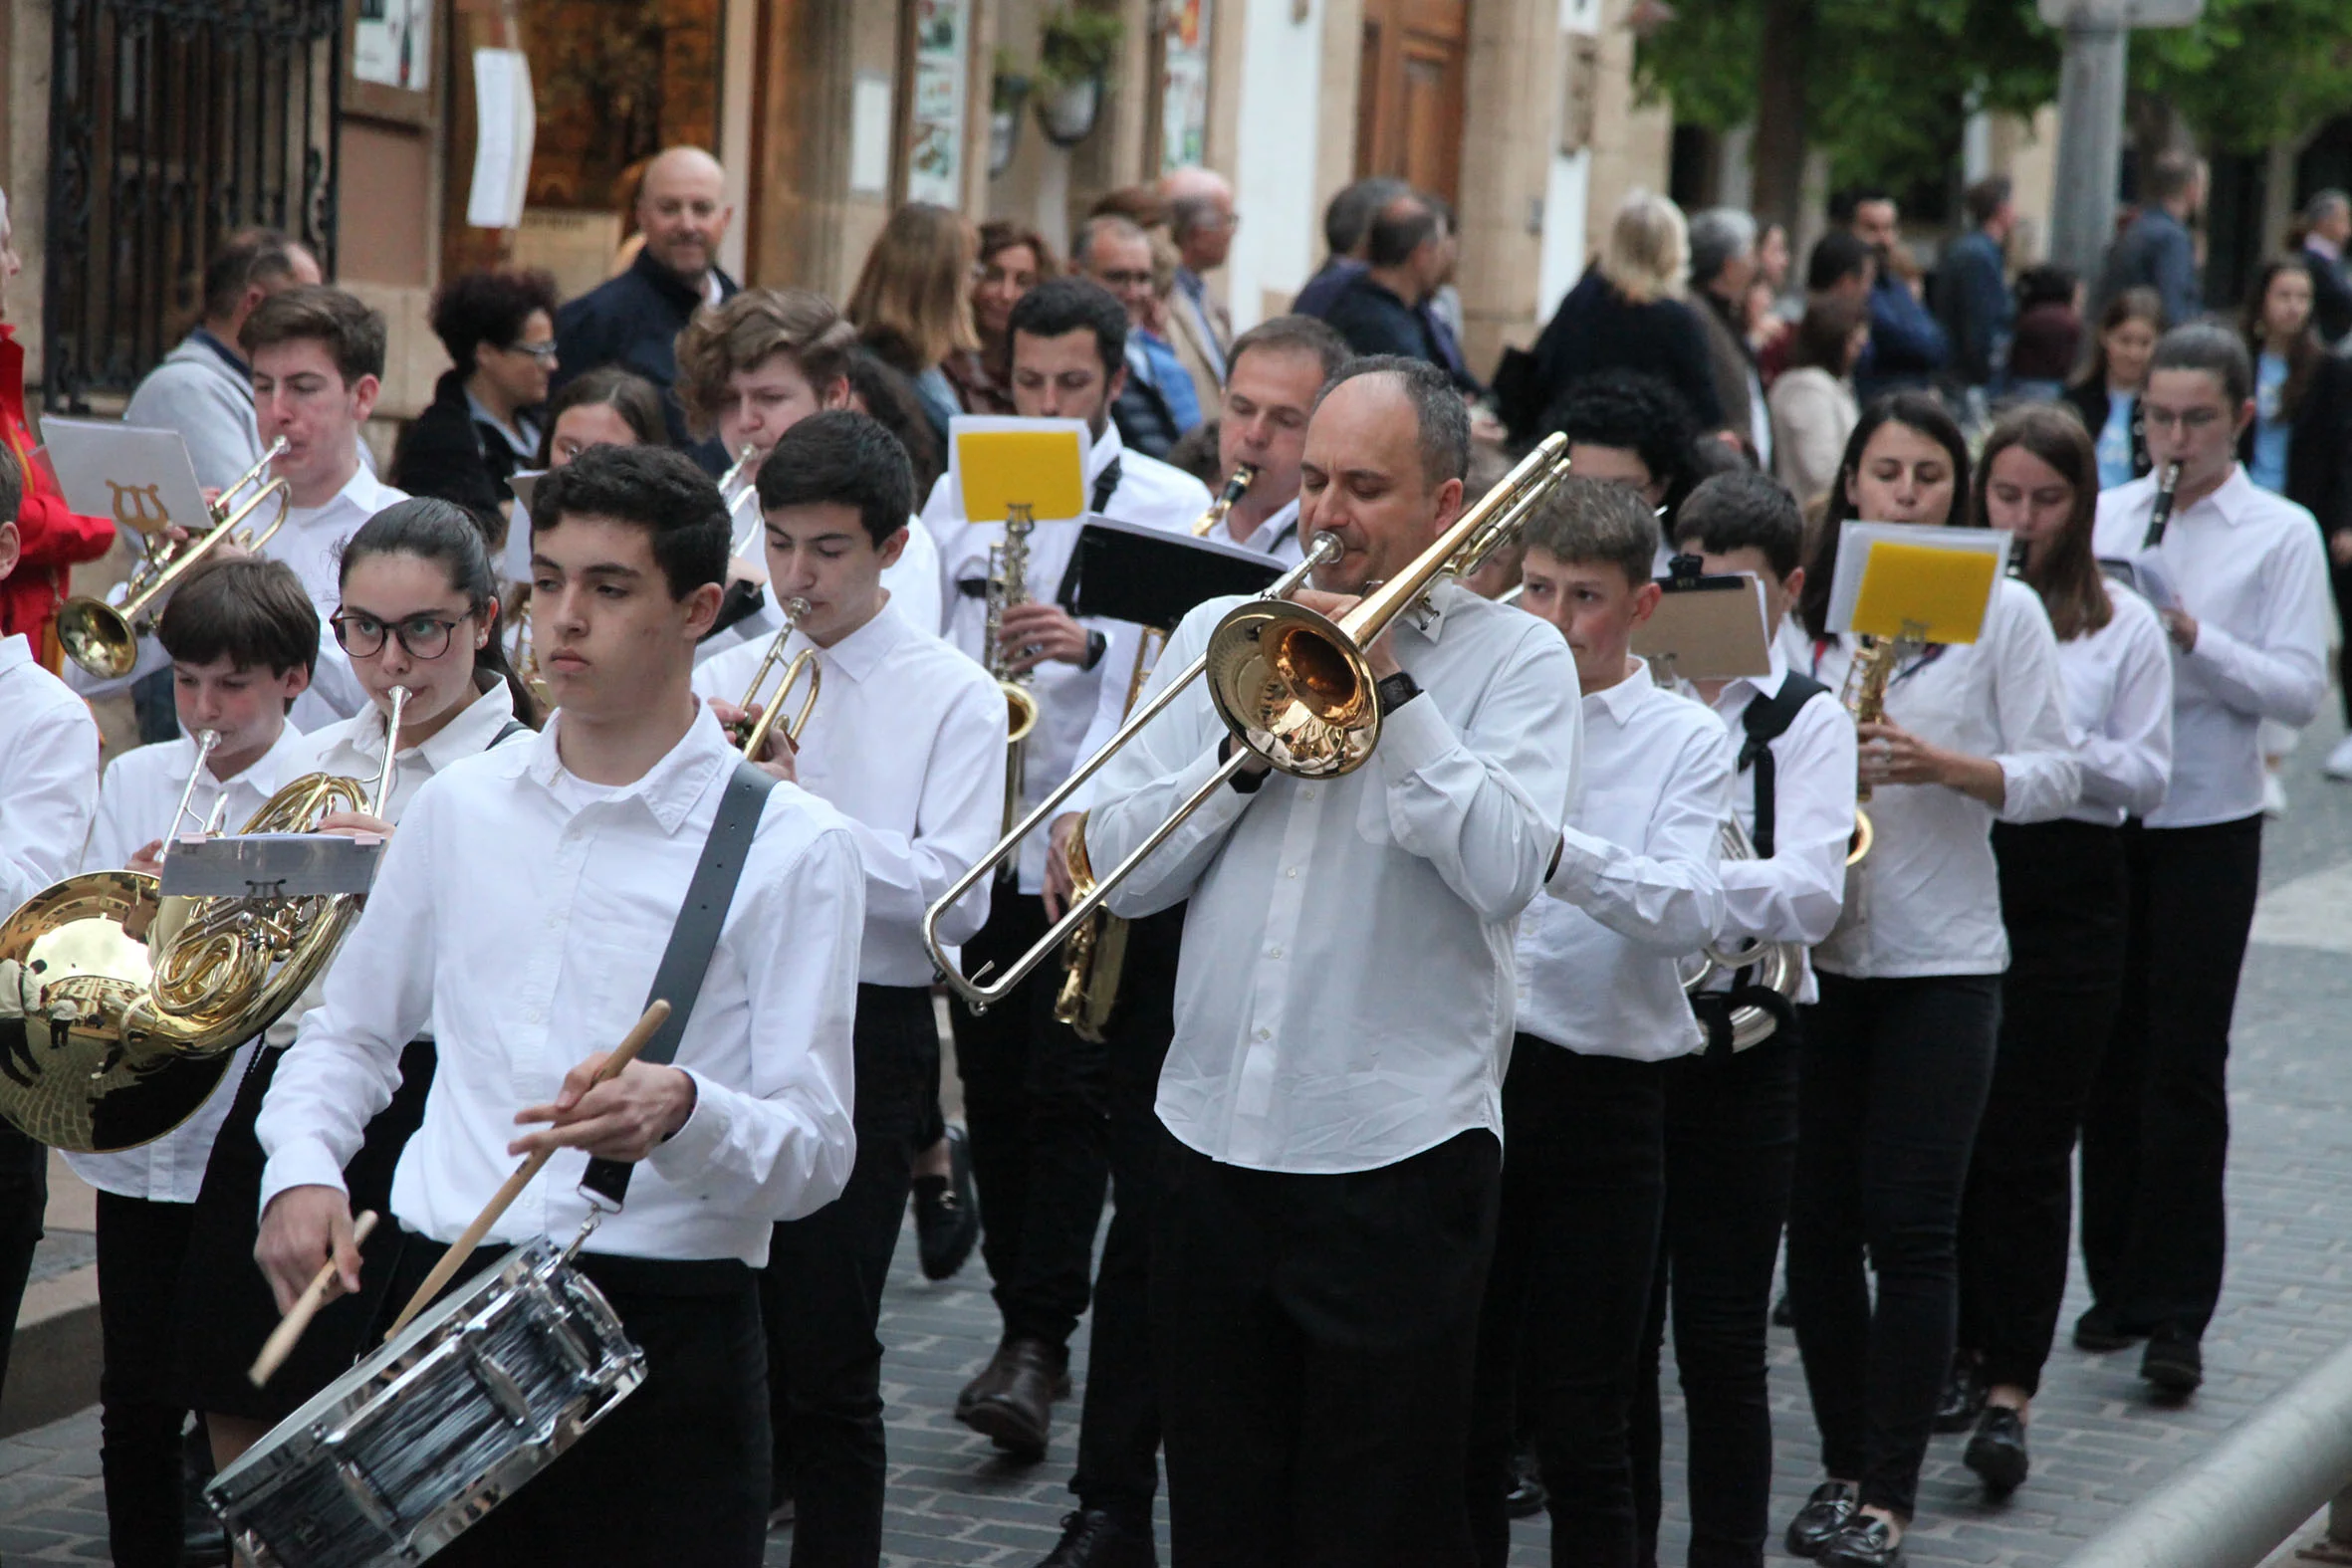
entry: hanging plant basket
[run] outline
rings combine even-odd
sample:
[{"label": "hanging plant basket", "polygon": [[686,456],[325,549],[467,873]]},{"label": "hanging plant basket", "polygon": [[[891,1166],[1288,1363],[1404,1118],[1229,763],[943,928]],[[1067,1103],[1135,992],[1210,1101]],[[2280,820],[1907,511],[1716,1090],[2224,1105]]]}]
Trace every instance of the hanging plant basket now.
[{"label": "hanging plant basket", "polygon": [[1058,85],[1038,100],[1039,118],[1045,134],[1056,146],[1068,148],[1084,140],[1092,131],[1099,118],[1104,85],[1097,77]]},{"label": "hanging plant basket", "polygon": [[1117,13],[1078,2],[1051,12],[1041,20],[1036,84],[1039,118],[1046,135],[1056,146],[1070,147],[1086,138],[1098,123],[1107,87],[1117,64],[1123,38],[1123,25]]}]

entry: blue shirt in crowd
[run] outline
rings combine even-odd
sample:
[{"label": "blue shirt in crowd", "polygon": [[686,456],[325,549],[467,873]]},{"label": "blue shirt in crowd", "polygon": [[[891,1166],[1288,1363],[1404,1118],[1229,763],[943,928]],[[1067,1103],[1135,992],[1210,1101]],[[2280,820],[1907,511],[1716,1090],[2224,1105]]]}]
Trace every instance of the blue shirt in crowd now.
[{"label": "blue shirt in crowd", "polygon": [[2108,489],[2131,482],[2136,477],[2131,429],[2138,394],[2110,391],[2107,419],[2096,440],[2096,453],[2101,489]]},{"label": "blue shirt in crowd", "polygon": [[2274,493],[2284,493],[2292,431],[2290,421],[2280,416],[2280,399],[2290,369],[2284,357],[2265,351],[2258,356],[2256,380],[2256,419],[2248,475],[2256,486]]}]

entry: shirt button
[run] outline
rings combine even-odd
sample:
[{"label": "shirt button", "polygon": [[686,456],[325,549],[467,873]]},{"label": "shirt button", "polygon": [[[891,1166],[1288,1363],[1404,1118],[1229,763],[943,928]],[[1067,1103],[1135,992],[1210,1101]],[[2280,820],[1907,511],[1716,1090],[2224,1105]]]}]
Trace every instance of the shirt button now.
[{"label": "shirt button", "polygon": [[1278,945],[1270,945],[1267,950],[1267,956],[1272,959],[1282,959],[1284,950]]},{"label": "shirt button", "polygon": [[1317,793],[1316,789],[1312,787],[1307,787],[1301,791],[1302,799],[1311,800],[1315,798]]},{"label": "shirt button", "polygon": [[544,1008],[534,1008],[527,1012],[527,1021],[536,1024],[544,1023],[545,1019]]},{"label": "shirt button", "polygon": [[1298,875],[1298,868],[1294,867],[1287,869],[1286,874],[1287,878],[1295,879]]},{"label": "shirt button", "polygon": [[1265,1027],[1260,1027],[1255,1032],[1255,1037],[1262,1042],[1271,1039],[1271,1030]]}]

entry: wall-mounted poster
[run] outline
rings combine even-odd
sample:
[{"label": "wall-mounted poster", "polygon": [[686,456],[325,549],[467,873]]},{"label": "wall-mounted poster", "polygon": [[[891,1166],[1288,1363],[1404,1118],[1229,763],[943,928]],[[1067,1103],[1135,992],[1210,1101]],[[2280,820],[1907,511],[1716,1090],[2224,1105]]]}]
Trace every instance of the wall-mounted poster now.
[{"label": "wall-mounted poster", "polygon": [[1162,106],[1162,169],[1166,171],[1204,162],[1208,112],[1211,0],[1177,0],[1167,7]]},{"label": "wall-mounted poster", "polygon": [[429,89],[434,0],[357,0],[353,39],[353,74],[356,80],[417,92]]},{"label": "wall-mounted poster", "polygon": [[905,197],[955,208],[961,208],[969,23],[966,0],[916,0]]}]

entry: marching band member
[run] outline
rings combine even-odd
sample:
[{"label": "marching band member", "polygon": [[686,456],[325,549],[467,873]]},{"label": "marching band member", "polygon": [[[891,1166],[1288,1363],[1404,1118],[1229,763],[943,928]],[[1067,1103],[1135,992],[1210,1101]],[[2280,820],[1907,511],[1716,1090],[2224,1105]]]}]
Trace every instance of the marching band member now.
[{"label": "marching band member", "polygon": [[1515,1432],[1529,1431],[1548,1496],[1554,1562],[1623,1565],[1637,1560],[1627,1422],[1661,1220],[1663,1064],[1705,1043],[1681,985],[1678,961],[1713,938],[1725,904],[1716,865],[1734,762],[1724,725],[1703,706],[1657,685],[1628,644],[1661,598],[1651,570],[1659,529],[1641,494],[1620,482],[1569,477],[1526,525],[1521,606],[1559,629],[1574,658],[1582,717],[1581,787],[1545,890],[1522,918],[1518,938],[1519,1026],[1503,1088],[1505,1163],[1496,1241],[1480,1327],[1468,1501],[1481,1564],[1501,1568],[1511,1549],[1507,1506]]},{"label": "marching band member", "polygon": [[[282,562],[244,559],[206,560],[171,594],[156,631],[169,657],[182,739],[128,751],[108,765],[81,869],[158,872],[166,843],[176,832],[201,830],[216,814],[235,833],[282,785],[306,773],[304,738],[286,722],[316,663],[318,616],[299,578]],[[101,1445],[112,1557],[126,1568],[177,1565],[182,1551],[181,1435],[188,1407],[174,1389],[175,1303],[207,1157],[235,1096],[217,1089],[188,1119],[160,1139],[118,1152],[64,1155],[75,1174],[97,1190],[96,1231],[102,1330]],[[250,1045],[231,1056],[223,1076],[232,1085],[252,1058]],[[219,738],[205,758],[195,738],[206,731]]]},{"label": "marching band member", "polygon": [[[2230,1024],[2257,892],[2262,822],[2259,723],[2309,724],[2325,694],[2329,607],[2325,546],[2308,511],[2254,486],[2237,461],[2237,439],[2254,415],[2252,374],[2242,341],[2224,328],[2199,324],[2173,330],[2157,342],[2141,407],[2154,475],[2101,493],[2094,541],[2100,557],[2153,558],[2172,596],[2157,605],[2173,648],[2175,765],[2165,800],[2124,831],[2131,896],[2123,1000],[2084,1121],[2082,1247],[2093,1303],[2074,1327],[2077,1346],[2104,1352],[2147,1337],[2141,1376],[2179,1394],[2202,1381],[2201,1338],[2220,1294],[2225,1254],[2224,1175],[2229,1135],[2226,1077]],[[2151,519],[2162,474],[2180,465],[2169,525],[2151,541]]]},{"label": "marching band member", "polygon": [[2146,599],[2105,579],[2091,550],[2099,471],[2092,440],[2071,412],[2029,405],[2007,414],[1992,430],[1980,460],[1976,503],[1981,524],[2014,534],[2025,579],[2039,592],[2052,623],[2082,785],[2082,802],[2059,819],[2031,824],[1997,822],[1992,831],[2010,952],[1994,1076],[1970,1167],[1959,1237],[1960,1338],[1939,1430],[1976,1430],[1964,1457],[1996,1496],[2013,1490],[2026,1476],[2026,1413],[2051,1345],[2067,1275],[2071,1226],[2071,1165],[2077,1128],[2122,999],[2127,908],[2123,823],[2161,805],[2172,767],[2173,676],[2166,635]]},{"label": "marching band member", "polygon": [[[1148,1255],[1158,1137],[1153,1105],[1162,1063],[1172,1036],[1183,910],[1180,904],[1129,926],[1122,993],[1106,1029],[1109,1166],[1115,1205],[1097,1268],[1076,1468],[1069,1483],[1079,1502],[1044,1568],[1116,1568],[1150,1551],[1161,1431],[1149,1336]],[[1276,317],[1244,333],[1230,349],[1218,433],[1222,473],[1252,464],[1257,476],[1227,515],[1220,542],[1252,550],[1292,566],[1298,561],[1299,469],[1306,425],[1318,391],[1351,357],[1343,337],[1313,317]],[[1138,629],[1114,625],[1094,725],[1076,755],[1088,758],[1105,746],[1126,715]],[[1081,795],[1055,825],[1057,855],[1049,870],[1048,913],[1058,916],[1067,881],[1060,853],[1086,802]]]},{"label": "marching band member", "polygon": [[[383,316],[342,289],[304,284],[263,298],[246,319],[238,339],[250,362],[258,433],[264,450],[282,436],[289,445],[271,471],[288,482],[290,512],[263,552],[295,568],[324,621],[337,604],[339,556],[345,544],[364,522],[405,495],[380,481],[360,459],[360,431],[374,408],[385,363],[387,328]],[[323,642],[320,666],[312,686],[299,701],[291,722],[307,733],[357,714],[366,701],[340,650]]]},{"label": "marching band member", "polygon": [[[738,538],[756,528],[758,507],[755,479],[780,436],[817,410],[851,407],[849,367],[857,345],[855,330],[825,298],[806,290],[753,289],[734,295],[723,304],[697,312],[679,336],[677,395],[695,434],[716,436],[733,462],[749,450],[732,524]],[[941,591],[937,549],[927,530],[914,528],[883,579],[900,616],[927,633],[938,629]],[[784,622],[772,591],[755,614],[714,634],[699,654],[704,660],[746,641],[764,648]],[[759,560],[731,561],[731,570],[756,582],[765,578]]]},{"label": "marching band member", "polygon": [[[1976,642],[1927,646],[1890,674],[1883,721],[1860,725],[1860,779],[1873,786],[1874,847],[1850,875],[1838,926],[1814,954],[1820,999],[1803,1016],[1796,1158],[1786,1264],[1792,1308],[1827,1476],[1787,1528],[1787,1549],[1838,1568],[1896,1568],[1915,1505],[1917,1480],[1956,1331],[1955,1237],[1968,1161],[1993,1070],[2001,975],[2009,960],[1989,833],[1993,820],[2047,821],[2073,806],[2080,790],[2048,617],[2030,586],[1998,579]],[[1871,405],[1852,434],[1798,600],[1816,679],[1842,692],[1859,645],[1827,624],[1843,524],[1858,519],[1942,526],[1969,518],[1967,449],[1959,429],[1931,395],[1897,392]]]},{"label": "marching band member", "polygon": [[[957,1000],[950,1010],[983,1222],[982,1247],[1004,1326],[1002,1341],[987,1367],[959,1394],[956,1416],[1018,1456],[1041,1457],[1050,1434],[1053,1401],[1068,1394],[1067,1343],[1088,1300],[1088,1266],[1105,1184],[1103,1053],[1052,1019],[1055,984],[1035,976],[1004,1003],[981,1015]],[[1089,513],[1173,531],[1187,527],[1210,503],[1198,480],[1123,446],[1108,413],[1125,377],[1126,311],[1106,289],[1085,279],[1042,282],[1015,306],[1011,319],[1014,401],[1021,417],[1079,418],[1093,434],[1082,465]],[[1026,746],[1024,805],[1033,803],[1067,776],[1097,708],[1100,683],[1127,675],[1107,659],[1108,630],[1081,623],[1056,601],[1080,525],[1037,523],[1030,541],[1026,600],[1003,613],[1002,638],[1009,671],[1028,674],[1041,714]],[[965,519],[952,471],[936,484],[921,516],[938,542],[947,585],[946,636],[968,655],[982,659],[988,551],[1003,541],[1003,519]],[[986,926],[962,948],[967,974],[1025,951],[1046,929],[1047,834],[1023,846],[1016,884],[996,890]]]},{"label": "marching band member", "polygon": [[[1633,1417],[1640,1560],[1653,1560],[1661,1508],[1659,1363],[1671,1298],[1675,1362],[1686,1405],[1686,1452],[1694,1561],[1761,1566],[1769,1525],[1772,1438],[1767,1389],[1766,1317],[1796,1149],[1797,1023],[1795,1010],[1769,997],[1740,999],[1775,1011],[1773,1032],[1742,1049],[1731,1040],[1731,977],[1692,1000],[1709,1038],[1706,1050],[1669,1061],[1664,1074],[1665,1209]],[[1794,948],[1798,979],[1788,1002],[1811,1004],[1818,993],[1805,951],[1828,937],[1841,911],[1855,808],[1856,747],[1853,722],[1832,693],[1779,658],[1780,629],[1802,589],[1802,515],[1789,491],[1762,474],[1736,473],[1709,478],[1693,491],[1676,517],[1677,551],[1699,557],[1707,574],[1748,573],[1763,584],[1771,670],[1764,677],[1693,683],[1740,744],[1731,807],[1756,854],[1719,863],[1727,907],[1716,945],[1784,944]]]},{"label": "marching band member", "polygon": [[[845,816],[864,867],[866,890],[854,1032],[856,1158],[842,1197],[808,1217],[777,1225],[761,1283],[780,1481],[788,1469],[797,1503],[793,1553],[800,1564],[879,1564],[886,1473],[877,1326],[886,1277],[908,1198],[921,1089],[936,1080],[939,1043],[921,925],[925,910],[996,841],[1002,807],[1008,709],[998,688],[975,663],[903,613],[884,580],[907,539],[913,484],[904,449],[881,423],[841,409],[813,414],[782,434],[759,473],[769,583],[784,602],[805,602],[784,656],[813,652],[816,702],[798,746],[774,728],[762,748],[764,767],[833,804]],[[744,643],[698,665],[693,685],[725,725],[745,721],[740,702],[769,654],[768,645]],[[984,922],[990,890],[982,883],[941,922],[944,942],[967,940]],[[797,711],[809,687],[764,686],[755,706]]]},{"label": "marching band member", "polygon": [[814,1212],[839,1195],[850,1168],[850,1027],[864,891],[853,836],[833,810],[792,785],[767,784],[736,890],[671,1065],[639,1060],[600,1084],[595,1044],[620,1041],[638,1014],[722,805],[744,789],[726,734],[689,689],[694,649],[719,609],[729,522],[712,481],[675,451],[596,448],[534,491],[534,627],[560,710],[538,738],[442,769],[411,801],[349,942],[272,1085],[256,1129],[267,1156],[259,1254],[282,1306],[332,1257],[346,1289],[360,1284],[343,1169],[400,1082],[400,1053],[430,1019],[439,1059],[421,1125],[398,1159],[390,1208],[400,1224],[391,1301],[416,1285],[524,1155],[551,1149],[556,1159],[492,1230],[476,1268],[495,1262],[499,1244],[581,1227],[588,1158],[637,1163],[625,1208],[606,1218],[578,1258],[647,1359],[643,1386],[555,1464],[440,1555],[451,1564],[553,1561],[757,1565],[763,1549],[770,1443],[756,1279],[775,1222]]},{"label": "marching band member", "polygon": [[[101,739],[89,707],[41,663],[27,634],[0,635],[0,906],[12,913],[42,889],[71,875],[96,813]],[[42,1229],[47,1193],[47,1150],[10,1124],[0,1122],[0,1386],[5,1382],[7,1351]],[[16,570],[20,556],[19,511],[24,502],[24,474],[12,452],[0,449],[0,583]]]},{"label": "marching band member", "polygon": [[[1151,1275],[1152,1323],[1178,1559],[1217,1564],[1462,1564],[1472,1557],[1462,1483],[1477,1315],[1494,1234],[1501,1148],[1500,1085],[1512,1035],[1512,924],[1542,885],[1572,788],[1578,733],[1573,662],[1554,631],[1439,577],[1424,612],[1407,613],[1367,650],[1385,715],[1376,754],[1348,776],[1318,780],[1246,772],[1191,816],[1110,902],[1129,919],[1189,898],[1173,1039],[1160,1080],[1161,1161]],[[1329,614],[1418,559],[1459,514],[1469,415],[1446,373],[1417,360],[1357,358],[1323,394],[1306,431],[1301,473],[1301,533],[1332,536],[1344,550],[1300,601]],[[1117,864],[1216,769],[1230,741],[1204,689],[1184,693],[1104,773],[1088,826],[1097,866]],[[1177,627],[1153,681],[1189,664],[1232,599],[1203,604]]]},{"label": "marching band member", "polygon": [[[339,559],[339,604],[329,622],[369,702],[359,714],[296,741],[279,784],[310,771],[370,783],[381,775],[392,688],[407,690],[382,818],[342,811],[326,818],[328,828],[389,834],[424,782],[456,762],[526,733],[531,706],[509,667],[497,629],[497,583],[480,522],[454,503],[414,497],[393,504],[354,533]],[[389,1279],[392,1248],[380,1243],[363,1258],[361,1291],[330,1302],[272,1381],[257,1390],[246,1372],[279,1317],[267,1279],[253,1265],[264,1163],[254,1124],[307,1006],[298,1004],[273,1028],[231,1092],[216,1097],[221,1119],[196,1199],[176,1309],[179,1401],[202,1414],[217,1462],[225,1465],[346,1369],[361,1350]],[[368,1122],[362,1147],[343,1169],[356,1212],[388,1204],[393,1165],[421,1117],[435,1062],[428,1030],[401,1050],[401,1082],[389,1105]]]}]

